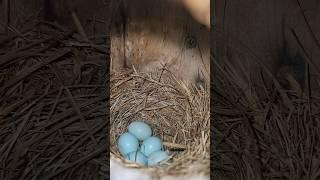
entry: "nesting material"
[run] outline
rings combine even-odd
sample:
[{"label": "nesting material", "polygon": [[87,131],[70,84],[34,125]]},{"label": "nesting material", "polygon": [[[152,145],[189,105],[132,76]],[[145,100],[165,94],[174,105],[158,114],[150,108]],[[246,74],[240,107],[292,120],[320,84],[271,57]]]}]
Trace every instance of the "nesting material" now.
[{"label": "nesting material", "polygon": [[314,140],[319,139],[320,119],[320,98],[319,91],[315,89],[311,82],[316,82],[319,77],[305,76],[306,86],[302,89],[292,86],[292,89],[288,89],[280,83],[278,78],[274,77],[265,66],[261,66],[262,71],[258,73],[257,69],[246,67],[245,58],[250,61],[259,65],[260,61],[256,56],[239,45],[238,47],[230,50],[242,54],[244,58],[238,59],[237,64],[233,64],[229,59],[218,60],[213,58],[214,74],[213,92],[214,102],[212,109],[214,116],[212,123],[214,137],[212,159],[213,179],[307,179],[310,177],[317,179],[319,172],[314,170],[319,168],[313,162],[319,162],[319,144]]},{"label": "nesting material", "polygon": [[[119,72],[111,75],[111,125],[110,129],[111,155],[111,159],[118,161],[126,167],[135,169],[139,169],[159,179],[169,176],[178,176],[194,174],[209,175],[209,141],[210,143],[209,135],[210,131],[209,94],[207,91],[194,88],[188,87],[169,72],[163,71],[152,73],[141,73],[135,72]],[[134,120],[140,120],[145,122],[151,126],[153,130],[153,135],[160,137],[163,142],[165,150],[168,150],[170,158],[167,162],[159,166],[150,168],[141,166],[123,159],[118,151],[116,146],[117,138],[124,132],[126,132],[128,125]]]},{"label": "nesting material", "polygon": [[99,179],[104,178],[99,174],[106,159],[108,131],[107,101],[109,97],[106,94],[104,82],[107,67],[106,40],[101,36],[92,39],[92,44],[83,43],[77,34],[71,32],[65,28],[52,23],[35,20],[13,31],[9,30],[8,34],[0,34],[0,148],[0,179]]}]

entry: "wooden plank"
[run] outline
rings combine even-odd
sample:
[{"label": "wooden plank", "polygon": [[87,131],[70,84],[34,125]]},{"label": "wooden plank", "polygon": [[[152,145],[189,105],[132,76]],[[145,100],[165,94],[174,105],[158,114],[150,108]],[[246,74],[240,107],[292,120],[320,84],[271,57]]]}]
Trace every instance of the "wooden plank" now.
[{"label": "wooden plank", "polygon": [[176,1],[156,0],[151,1],[145,0],[123,0],[121,5],[121,2],[113,4],[115,11],[113,14],[113,20],[111,28],[111,47],[112,69],[116,71],[121,68],[134,66],[141,71],[152,71],[161,68],[164,64],[179,77],[189,82],[193,82],[200,78],[208,80],[210,52],[210,33],[208,29],[194,20],[187,10]]},{"label": "wooden plank", "polygon": [[4,16],[4,22],[5,28],[5,32],[8,33],[8,28],[10,24],[10,0],[3,0]]}]

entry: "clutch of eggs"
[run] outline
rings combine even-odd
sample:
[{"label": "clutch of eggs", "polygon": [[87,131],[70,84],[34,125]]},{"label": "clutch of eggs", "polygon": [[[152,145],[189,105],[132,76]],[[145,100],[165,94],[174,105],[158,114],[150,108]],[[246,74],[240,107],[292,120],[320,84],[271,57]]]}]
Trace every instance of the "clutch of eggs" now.
[{"label": "clutch of eggs", "polygon": [[[147,166],[156,166],[161,162],[169,158],[168,154],[164,151],[162,151],[162,145],[161,141],[158,137],[152,136],[152,132],[151,127],[147,124],[143,122],[137,121],[133,121],[128,127],[128,132],[124,133],[119,137],[117,145],[120,153],[124,158],[128,160],[133,161],[141,165]],[[141,147],[139,141],[142,141]]]}]

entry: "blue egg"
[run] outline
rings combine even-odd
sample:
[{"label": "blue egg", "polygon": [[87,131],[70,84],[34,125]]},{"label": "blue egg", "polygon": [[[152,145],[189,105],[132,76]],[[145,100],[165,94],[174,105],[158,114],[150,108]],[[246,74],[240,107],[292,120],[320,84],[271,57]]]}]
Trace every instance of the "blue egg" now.
[{"label": "blue egg", "polygon": [[126,157],[127,160],[133,161],[139,164],[146,166],[147,164],[148,159],[147,158],[145,155],[138,151],[136,151],[129,153]]},{"label": "blue egg", "polygon": [[169,158],[168,154],[164,151],[158,151],[154,152],[151,154],[150,155],[148,158],[148,165],[150,166],[154,166],[159,165],[159,163],[168,159]]},{"label": "blue egg", "polygon": [[132,122],[128,127],[128,131],[132,134],[136,136],[139,140],[144,140],[151,136],[152,135],[152,131],[150,126],[147,124],[143,122],[135,121],[136,122]]},{"label": "blue egg", "polygon": [[141,146],[141,150],[140,150],[144,155],[148,156],[152,153],[158,151],[160,151],[162,147],[162,145],[161,140],[157,137],[154,136],[150,137],[143,141],[142,145]]},{"label": "blue egg", "polygon": [[129,133],[125,133],[121,135],[118,140],[118,148],[120,153],[124,156],[128,155],[127,154],[138,150],[139,146],[139,142],[137,138],[133,135]]}]

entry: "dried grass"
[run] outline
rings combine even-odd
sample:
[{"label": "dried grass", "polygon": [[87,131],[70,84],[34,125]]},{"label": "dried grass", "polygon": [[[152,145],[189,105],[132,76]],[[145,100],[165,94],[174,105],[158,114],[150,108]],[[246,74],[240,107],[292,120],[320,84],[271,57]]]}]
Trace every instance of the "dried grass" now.
[{"label": "dried grass", "polygon": [[[209,156],[210,140],[209,136],[210,130],[209,95],[207,91],[197,89],[188,87],[182,82],[175,78],[174,75],[168,72],[140,73],[134,71],[130,73],[126,72],[121,72],[112,75],[111,82],[111,131],[110,135],[111,141],[111,157],[120,161],[128,167],[142,169],[150,173],[156,177],[161,177],[164,175],[202,174],[209,175]],[[149,168],[140,166],[123,160],[116,147],[116,140],[123,132],[127,131],[128,124],[135,120],[142,120],[148,123],[152,128],[155,135],[160,137],[164,143],[165,149],[169,150],[171,156],[170,160],[161,166]]]},{"label": "dried grass", "polygon": [[[105,72],[107,68],[106,51],[102,52],[101,49],[107,49],[105,43],[88,45],[83,43],[76,34],[55,24],[45,22],[33,21],[21,29],[8,32],[8,35],[0,36],[0,91],[0,179],[100,179],[105,178],[99,174],[101,165],[106,160],[108,145],[107,141],[108,133],[108,116],[106,112],[108,101],[105,91]],[[97,41],[107,41],[104,37]],[[93,43],[98,39],[92,39]]]},{"label": "dried grass", "polygon": [[[212,138],[212,165],[214,179],[239,179],[243,180],[252,179],[285,179],[289,180],[312,179],[318,179],[320,175],[319,172],[319,141],[320,99],[319,92],[316,88],[312,89],[308,83],[303,90],[295,87],[292,89],[284,89],[278,81],[259,60],[254,54],[235,42],[234,44],[240,49],[237,53],[244,53],[249,60],[253,60],[249,62],[259,64],[262,70],[261,74],[255,69],[248,69],[245,71],[241,71],[241,67],[229,64],[227,58],[223,61],[218,61],[214,58],[214,79],[213,90],[214,103],[212,108],[214,120],[212,122],[214,138]],[[239,59],[238,62],[244,66],[244,59]],[[305,82],[310,82],[310,76],[306,76]],[[288,81],[293,80],[288,77]],[[312,82],[317,79],[311,79]]]}]

